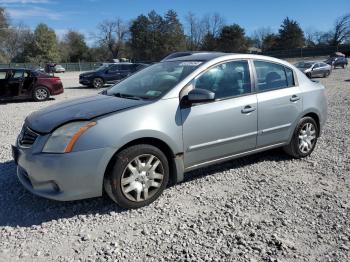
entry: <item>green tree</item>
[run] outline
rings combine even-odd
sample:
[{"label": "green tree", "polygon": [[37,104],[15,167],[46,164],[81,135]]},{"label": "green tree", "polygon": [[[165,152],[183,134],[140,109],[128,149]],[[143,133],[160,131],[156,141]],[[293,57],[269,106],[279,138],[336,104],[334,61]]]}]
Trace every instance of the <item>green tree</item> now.
[{"label": "green tree", "polygon": [[150,33],[149,29],[150,25],[150,21],[148,20],[147,16],[143,15],[139,15],[132,23],[130,29],[131,37],[130,41],[130,45],[133,55],[134,58],[138,60],[149,60],[151,57],[151,52],[149,48],[150,46]]},{"label": "green tree", "polygon": [[279,38],[278,35],[271,33],[267,35],[266,35],[262,42],[262,51],[264,51],[273,50],[277,48]]},{"label": "green tree", "polygon": [[247,49],[247,42],[245,37],[245,33],[244,29],[237,24],[233,24],[233,25],[223,27],[218,38],[218,50],[225,52],[245,52]]},{"label": "green tree", "polygon": [[173,10],[168,10],[164,17],[164,34],[162,37],[164,45],[164,52],[165,54],[177,51],[181,51],[185,50],[186,46],[185,37],[182,24],[181,23],[178,18],[178,17],[177,13]]},{"label": "green tree", "polygon": [[56,62],[60,61],[60,56],[58,46],[57,38],[55,33],[53,29],[50,28],[45,24],[42,23],[37,26],[31,39],[26,43],[24,51],[24,57],[25,61],[36,63],[45,62]]},{"label": "green tree", "polygon": [[183,31],[183,27],[179,20],[176,11],[170,10],[162,17],[154,11],[151,11],[147,16],[143,15],[138,16],[132,23],[130,29],[130,46],[133,56],[136,60],[151,61],[157,61],[161,59],[169,53],[176,51],[185,50],[185,36]]},{"label": "green tree", "polygon": [[200,49],[203,51],[213,51],[217,49],[218,47],[218,42],[217,38],[211,33],[209,32],[204,36]]},{"label": "green tree", "polygon": [[61,44],[61,49],[65,49],[60,52],[62,53],[66,52],[66,61],[71,62],[86,61],[88,57],[88,53],[89,49],[85,41],[85,36],[82,34],[78,32],[71,30],[65,35],[63,42]]},{"label": "green tree", "polygon": [[286,17],[283,21],[279,30],[278,47],[282,49],[290,49],[303,47],[305,44],[305,39],[303,31],[295,20],[289,19],[289,17]]}]

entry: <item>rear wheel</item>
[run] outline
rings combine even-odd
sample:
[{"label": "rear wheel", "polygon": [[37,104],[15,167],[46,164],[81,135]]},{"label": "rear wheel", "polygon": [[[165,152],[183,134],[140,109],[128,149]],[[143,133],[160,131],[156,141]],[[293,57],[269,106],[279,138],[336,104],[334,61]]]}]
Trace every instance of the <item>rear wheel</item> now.
[{"label": "rear wheel", "polygon": [[330,75],[330,71],[328,71],[324,73],[323,77],[325,78],[329,76]]},{"label": "rear wheel", "polygon": [[103,87],[104,86],[104,82],[103,79],[98,77],[99,78],[94,78],[92,82],[93,87],[97,89],[99,89]]},{"label": "rear wheel", "polygon": [[104,187],[110,198],[123,208],[138,208],[148,205],[157,199],[161,195],[167,184],[169,179],[169,168],[167,159],[163,152],[154,146],[145,144],[132,146],[120,152],[117,156],[111,172],[104,180]]},{"label": "rear wheel", "polygon": [[301,158],[306,157],[310,155],[314,149],[317,142],[317,138],[319,130],[318,131],[318,126],[314,119],[310,117],[303,117],[299,122],[295,130],[292,138],[290,144],[284,147],[285,152],[293,157],[297,158]]},{"label": "rear wheel", "polygon": [[41,86],[37,86],[39,87],[34,88],[32,95],[33,99],[36,101],[43,101],[47,100],[50,96],[49,90],[45,87]]}]

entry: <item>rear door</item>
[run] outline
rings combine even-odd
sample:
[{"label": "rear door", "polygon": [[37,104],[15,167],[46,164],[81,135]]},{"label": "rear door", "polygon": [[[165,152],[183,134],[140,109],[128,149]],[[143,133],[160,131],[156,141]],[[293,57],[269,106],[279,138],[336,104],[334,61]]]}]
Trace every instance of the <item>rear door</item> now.
[{"label": "rear door", "polygon": [[0,69],[0,98],[5,98],[3,97],[7,96],[8,85],[7,80],[7,70],[3,69]]},{"label": "rear door", "polygon": [[11,97],[16,97],[20,95],[20,92],[22,88],[24,80],[24,70],[22,69],[14,69],[13,71],[12,69],[12,74],[9,75],[8,81],[8,85],[9,93]]},{"label": "rear door", "polygon": [[268,62],[269,61],[256,60],[254,63],[256,73],[257,83],[258,117],[258,126],[257,147],[265,147],[288,141],[289,137],[302,110],[302,96],[300,88],[296,84],[293,70],[280,64]]}]

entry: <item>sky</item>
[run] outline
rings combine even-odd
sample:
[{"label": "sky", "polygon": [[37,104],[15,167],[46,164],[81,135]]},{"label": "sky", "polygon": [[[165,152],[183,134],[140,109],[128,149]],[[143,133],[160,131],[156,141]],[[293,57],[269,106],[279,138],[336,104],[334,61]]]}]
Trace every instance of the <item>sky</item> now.
[{"label": "sky", "polygon": [[77,30],[86,35],[88,42],[93,43],[92,36],[96,30],[97,25],[104,20],[118,17],[124,20],[129,21],[141,14],[146,14],[153,10],[160,14],[164,14],[169,9],[174,9],[178,14],[180,19],[183,23],[186,14],[190,11],[200,17],[204,15],[216,12],[224,17],[226,24],[237,23],[245,29],[247,35],[251,35],[255,30],[261,27],[270,27],[273,31],[277,31],[283,19],[287,16],[297,21],[304,30],[321,31],[326,31],[331,29],[337,17],[350,12],[350,0],[335,0],[331,1],[325,0],[250,0],[167,0],[0,0],[0,7],[5,7],[9,14],[13,23],[22,23],[34,29],[38,23],[43,22],[56,31],[59,38],[69,29]]}]

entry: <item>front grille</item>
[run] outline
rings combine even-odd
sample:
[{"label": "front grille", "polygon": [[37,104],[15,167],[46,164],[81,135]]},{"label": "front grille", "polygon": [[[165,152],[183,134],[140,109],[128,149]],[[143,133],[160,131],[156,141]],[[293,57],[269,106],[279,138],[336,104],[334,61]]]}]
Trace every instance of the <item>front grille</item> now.
[{"label": "front grille", "polygon": [[38,136],[38,134],[33,131],[29,128],[25,126],[24,126],[19,136],[19,143],[20,145],[25,147],[29,147],[34,144],[34,143]]}]

